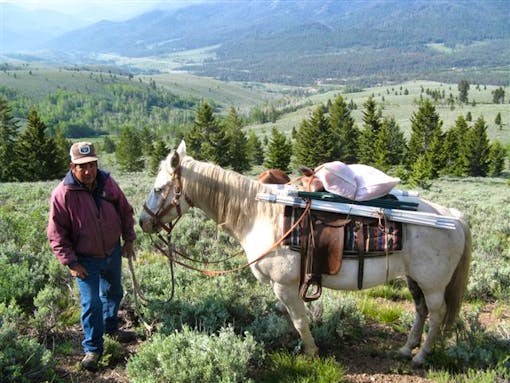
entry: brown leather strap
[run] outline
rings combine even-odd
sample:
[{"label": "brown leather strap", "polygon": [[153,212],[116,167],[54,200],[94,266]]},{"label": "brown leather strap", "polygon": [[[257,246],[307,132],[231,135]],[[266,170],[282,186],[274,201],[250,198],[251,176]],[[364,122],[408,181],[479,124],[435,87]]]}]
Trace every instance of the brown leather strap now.
[{"label": "brown leather strap", "polygon": [[[313,226],[312,216],[309,211],[302,221],[301,267],[299,291],[300,298],[307,302],[318,299],[321,295],[322,291],[321,280],[321,275],[317,265],[318,260],[315,254],[316,249],[314,224]],[[312,292],[309,291],[311,286],[315,286],[315,290]]]},{"label": "brown leather strap", "polygon": [[365,250],[364,225],[362,220],[358,220],[360,221],[356,221],[357,238],[358,260],[358,273],[357,286],[360,291],[363,287],[364,266]]}]

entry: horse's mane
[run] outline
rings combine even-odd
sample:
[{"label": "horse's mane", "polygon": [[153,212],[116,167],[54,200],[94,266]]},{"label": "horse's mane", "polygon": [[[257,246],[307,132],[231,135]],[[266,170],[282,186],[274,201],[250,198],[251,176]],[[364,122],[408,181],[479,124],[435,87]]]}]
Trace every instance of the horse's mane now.
[{"label": "horse's mane", "polygon": [[215,220],[220,224],[224,223],[231,227],[239,229],[244,226],[247,221],[246,217],[255,215],[264,210],[268,210],[272,204],[265,204],[257,203],[255,199],[257,193],[268,190],[263,184],[242,175],[234,171],[224,169],[217,165],[210,163],[198,161],[188,156],[182,160],[184,189],[192,201],[195,199],[205,201],[206,205],[210,206],[212,210],[206,213],[214,215]]}]

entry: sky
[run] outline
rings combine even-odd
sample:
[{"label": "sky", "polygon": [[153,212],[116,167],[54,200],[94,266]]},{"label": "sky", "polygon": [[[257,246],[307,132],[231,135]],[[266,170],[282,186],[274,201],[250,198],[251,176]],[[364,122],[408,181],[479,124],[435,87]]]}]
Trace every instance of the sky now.
[{"label": "sky", "polygon": [[153,9],[162,8],[167,8],[175,6],[180,6],[191,3],[193,1],[179,0],[0,0],[0,7],[2,3],[8,3],[27,8],[31,10],[48,9],[71,15],[80,17],[82,19],[92,22],[96,22],[105,19],[113,21],[119,21],[128,19],[136,15]]}]

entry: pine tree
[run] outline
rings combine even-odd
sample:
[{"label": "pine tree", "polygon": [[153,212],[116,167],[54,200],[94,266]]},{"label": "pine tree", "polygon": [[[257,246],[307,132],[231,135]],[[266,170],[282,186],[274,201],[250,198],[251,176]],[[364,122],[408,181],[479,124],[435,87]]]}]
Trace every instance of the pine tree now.
[{"label": "pine tree", "polygon": [[459,115],[455,123],[455,125],[446,132],[443,146],[444,160],[444,166],[443,173],[446,174],[456,176],[462,176],[464,172],[463,158],[462,155],[466,134],[469,129],[467,122],[463,116]]},{"label": "pine tree", "polygon": [[165,159],[169,151],[167,147],[165,142],[161,139],[157,139],[153,145],[153,149],[150,155],[149,166],[149,170],[150,174],[154,175],[158,173],[159,166],[162,160]]},{"label": "pine tree", "polygon": [[11,108],[6,99],[0,96],[0,178],[0,182],[14,181],[16,180],[17,166],[17,157],[14,149],[18,135],[18,126],[14,118],[11,113]]},{"label": "pine tree", "polygon": [[198,160],[204,160],[206,159],[201,150],[201,146],[203,141],[203,137],[204,133],[202,131],[202,127],[195,122],[191,128],[186,131],[184,135],[184,139],[186,143],[187,154],[193,157]]},{"label": "pine tree", "polygon": [[153,143],[156,139],[156,137],[154,133],[149,127],[145,125],[141,130],[139,134],[142,151],[143,155],[147,156],[151,156],[150,155],[153,149]]},{"label": "pine tree", "polygon": [[345,102],[342,96],[338,96],[328,109],[330,110],[329,121],[331,128],[332,136],[336,143],[336,149],[333,149],[332,157],[347,163],[354,163],[358,162],[359,142],[359,137],[360,133],[354,123],[354,120],[351,115],[349,106]]},{"label": "pine tree", "polygon": [[432,173],[431,162],[428,157],[427,159],[428,153],[424,153],[419,155],[412,165],[411,170],[411,174],[408,182],[412,186],[419,186],[423,188],[427,188],[430,187],[430,180],[432,177]]},{"label": "pine tree", "polygon": [[273,127],[271,132],[271,136],[269,140],[266,157],[264,164],[265,167],[269,169],[276,168],[288,172],[291,158],[292,149],[292,145],[290,140],[275,127]]},{"label": "pine tree", "polygon": [[500,87],[493,91],[492,90],[493,98],[493,103],[497,104],[502,103],[500,104],[504,103],[505,93],[505,92],[503,87]]},{"label": "pine tree", "polygon": [[467,133],[465,139],[465,144],[463,150],[463,156],[465,172],[469,176],[486,176],[488,171],[489,163],[489,155],[490,147],[487,135],[487,127],[483,117],[479,117],[472,128]]},{"label": "pine tree", "polygon": [[502,172],[504,168],[505,164],[506,155],[506,151],[502,144],[498,141],[495,141],[490,145],[489,158],[488,175],[495,177],[499,176]]},{"label": "pine tree", "polygon": [[193,128],[187,132],[186,137],[187,148],[190,154],[197,159],[211,161],[221,166],[227,166],[229,163],[229,157],[228,153],[229,143],[225,127],[216,120],[211,107],[207,102],[204,102],[197,112]]},{"label": "pine tree", "polygon": [[430,179],[437,178],[443,170],[446,164],[446,156],[444,148],[444,143],[445,141],[444,134],[441,133],[432,137],[432,140],[430,144],[430,149],[426,153],[425,159],[430,162],[428,166],[431,170],[431,174]]},{"label": "pine tree", "polygon": [[498,125],[501,130],[502,126],[502,119],[501,114],[499,111],[498,114],[496,116],[494,121],[496,125]]},{"label": "pine tree", "polygon": [[375,152],[374,145],[381,128],[381,124],[380,114],[377,110],[377,106],[373,97],[369,97],[363,105],[364,109],[362,118],[363,122],[360,138],[360,147],[359,158],[360,162],[369,165],[373,165],[375,160]]},{"label": "pine tree", "polygon": [[459,100],[464,103],[467,103],[468,101],[468,93],[470,86],[469,82],[466,80],[460,80],[458,84],[459,96]]},{"label": "pine tree", "polygon": [[115,154],[118,163],[122,171],[139,171],[143,169],[144,165],[141,140],[137,131],[131,127],[127,126],[122,129]]},{"label": "pine tree", "polygon": [[313,168],[325,162],[329,162],[338,159],[336,156],[337,152],[335,139],[337,139],[336,135],[332,132],[329,122],[326,118],[323,106],[318,106],[309,120],[303,120],[296,134],[296,138],[294,143],[293,150],[296,166],[304,165]]},{"label": "pine tree", "polygon": [[[425,99],[420,104],[417,112],[414,112],[411,117],[411,136],[408,145],[408,163],[411,168],[412,166],[419,156],[423,155],[432,149],[432,143],[437,142],[437,138],[441,137],[442,131],[442,122],[432,103],[429,99]],[[440,153],[432,153],[432,160],[437,155]]]},{"label": "pine tree", "polygon": [[57,128],[55,134],[53,138],[55,144],[56,150],[56,167],[55,171],[57,176],[64,176],[69,168],[70,156],[69,152],[72,142],[65,138],[62,128]]},{"label": "pine tree", "polygon": [[406,157],[406,153],[407,149],[404,135],[397,124],[394,118],[384,118],[374,146],[375,151],[374,158],[374,166],[383,171],[388,171],[391,167],[402,164]]},{"label": "pine tree", "polygon": [[226,134],[228,138],[229,147],[228,148],[228,161],[233,170],[241,173],[251,169],[247,148],[247,138],[242,129],[243,123],[241,119],[237,113],[236,109],[232,106],[225,121]]},{"label": "pine tree", "polygon": [[251,130],[248,137],[247,144],[247,156],[251,165],[261,165],[264,160],[264,151],[262,143],[253,130]]},{"label": "pine tree", "polygon": [[47,128],[40,118],[35,109],[30,109],[27,121],[27,125],[24,131],[20,134],[16,143],[15,151],[18,159],[19,169],[17,180],[22,181],[37,181],[55,179],[62,176],[61,158],[59,156],[58,150],[54,141],[46,132]]},{"label": "pine tree", "polygon": [[105,136],[103,139],[103,143],[102,148],[105,153],[114,153],[115,151],[115,144],[113,140],[112,140],[110,136]]}]

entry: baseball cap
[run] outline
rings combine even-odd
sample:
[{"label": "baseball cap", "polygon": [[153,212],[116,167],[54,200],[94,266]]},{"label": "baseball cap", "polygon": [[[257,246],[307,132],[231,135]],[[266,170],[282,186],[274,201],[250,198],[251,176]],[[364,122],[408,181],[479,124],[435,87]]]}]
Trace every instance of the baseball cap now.
[{"label": "baseball cap", "polygon": [[90,162],[97,161],[98,159],[96,155],[94,145],[89,142],[77,142],[72,145],[70,151],[71,161],[75,164],[82,164]]}]

